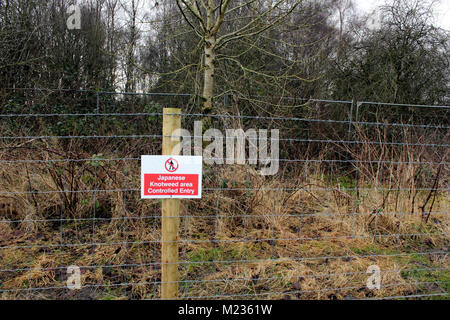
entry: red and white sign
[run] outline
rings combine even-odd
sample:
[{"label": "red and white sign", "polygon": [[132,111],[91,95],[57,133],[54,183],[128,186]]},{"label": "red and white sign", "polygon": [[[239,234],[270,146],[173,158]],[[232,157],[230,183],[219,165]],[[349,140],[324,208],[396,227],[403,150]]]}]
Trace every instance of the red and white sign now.
[{"label": "red and white sign", "polygon": [[202,184],[202,156],[141,156],[141,198],[145,199],[166,198],[201,198]]},{"label": "red and white sign", "polygon": [[177,170],[179,166],[178,161],[176,159],[170,158],[165,163],[165,169],[169,172],[173,173],[173,172],[177,171]]}]

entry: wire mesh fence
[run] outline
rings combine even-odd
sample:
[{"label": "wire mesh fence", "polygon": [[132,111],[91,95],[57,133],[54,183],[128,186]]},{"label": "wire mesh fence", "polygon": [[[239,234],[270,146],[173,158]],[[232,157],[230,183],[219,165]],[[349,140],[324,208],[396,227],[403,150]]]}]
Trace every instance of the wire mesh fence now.
[{"label": "wire mesh fence", "polygon": [[[161,155],[163,105],[182,108],[182,127],[193,132],[192,139],[199,139],[202,150],[212,141],[204,136],[207,128],[223,133],[222,145],[228,146],[227,129],[279,130],[279,137],[267,136],[269,150],[273,141],[279,144],[279,152],[260,162],[251,161],[250,146],[246,146],[247,161],[243,165],[233,162],[234,153],[221,152],[214,154],[214,164],[204,164],[202,200],[182,200],[179,242],[179,297],[185,299],[362,299],[445,298],[449,295],[448,230],[448,168],[449,107],[271,97],[226,95],[216,103],[220,112],[204,115],[198,108],[193,95],[159,93],[145,94],[67,90],[9,89],[1,93],[0,179],[0,297],[5,298],[32,299],[159,299],[161,284],[161,201],[140,199],[140,155]],[[73,267],[80,268],[80,286],[75,289],[70,287]],[[278,167],[274,175],[261,175],[260,171],[275,161]],[[195,129],[200,120],[203,127]]]}]

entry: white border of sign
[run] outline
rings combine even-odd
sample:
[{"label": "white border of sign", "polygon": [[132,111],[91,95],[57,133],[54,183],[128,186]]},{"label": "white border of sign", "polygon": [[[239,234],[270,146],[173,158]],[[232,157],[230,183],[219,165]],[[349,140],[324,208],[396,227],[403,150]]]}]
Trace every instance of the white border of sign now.
[{"label": "white border of sign", "polygon": [[[141,155],[141,198],[144,199],[201,199],[202,195],[202,170],[203,160],[201,156],[178,156],[162,155],[164,156],[157,155],[153,156],[149,155]],[[160,195],[144,196],[144,174],[198,174],[199,178],[198,186],[199,190],[198,195],[194,196],[186,195],[187,196],[177,195]],[[166,161],[172,158],[178,161],[179,167],[175,173],[168,172],[165,168]]]}]

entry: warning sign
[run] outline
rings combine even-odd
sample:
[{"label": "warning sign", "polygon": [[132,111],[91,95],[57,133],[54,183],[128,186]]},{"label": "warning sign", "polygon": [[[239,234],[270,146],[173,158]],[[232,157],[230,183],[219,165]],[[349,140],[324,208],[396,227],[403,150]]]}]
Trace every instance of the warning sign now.
[{"label": "warning sign", "polygon": [[141,156],[141,198],[201,198],[202,182],[202,157],[198,156]]},{"label": "warning sign", "polygon": [[168,172],[173,172],[177,171],[179,165],[177,160],[171,158],[167,160],[165,164],[165,167]]}]

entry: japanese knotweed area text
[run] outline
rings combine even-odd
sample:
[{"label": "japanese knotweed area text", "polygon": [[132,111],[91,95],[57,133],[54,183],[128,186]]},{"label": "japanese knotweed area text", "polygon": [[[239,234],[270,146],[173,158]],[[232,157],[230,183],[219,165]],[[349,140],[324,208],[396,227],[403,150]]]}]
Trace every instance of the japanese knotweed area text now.
[{"label": "japanese knotweed area text", "polygon": [[185,174],[181,175],[177,174],[144,174],[144,195],[148,196],[155,195],[190,195],[194,196],[198,195],[199,191],[198,185],[199,179],[199,174]]},{"label": "japanese knotweed area text", "polygon": [[141,156],[141,198],[145,199],[160,198],[201,198],[202,188],[202,168],[203,160],[201,156]]}]

